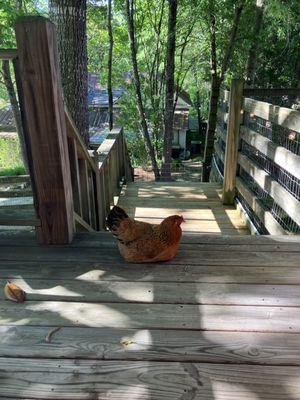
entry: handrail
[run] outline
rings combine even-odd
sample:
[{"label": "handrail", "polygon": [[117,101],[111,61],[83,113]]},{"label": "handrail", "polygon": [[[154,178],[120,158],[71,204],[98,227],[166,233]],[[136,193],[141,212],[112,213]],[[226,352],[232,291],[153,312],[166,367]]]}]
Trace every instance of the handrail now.
[{"label": "handrail", "polygon": [[94,231],[106,229],[105,224],[106,216],[114,202],[114,196],[119,195],[123,183],[133,179],[133,175],[125,139],[122,128],[112,131],[100,147],[99,152],[90,150],[86,146],[67,109],[64,104],[58,61],[58,52],[54,25],[42,17],[24,17],[16,23],[16,36],[18,51],[1,51],[0,56],[12,58],[14,65],[18,62],[20,71],[17,75],[18,92],[28,158],[35,209],[40,222],[37,232],[39,242],[46,244],[62,244],[71,242],[75,231],[82,230]]}]

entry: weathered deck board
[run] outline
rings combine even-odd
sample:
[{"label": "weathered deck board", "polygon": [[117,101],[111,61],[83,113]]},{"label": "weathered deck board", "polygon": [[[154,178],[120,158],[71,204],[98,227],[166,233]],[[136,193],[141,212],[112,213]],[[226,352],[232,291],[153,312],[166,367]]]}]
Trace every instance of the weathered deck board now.
[{"label": "weathered deck board", "polygon": [[50,344],[45,341],[46,336],[52,328],[39,326],[19,326],[5,325],[0,327],[0,352],[2,357],[63,358],[72,358],[110,360],[152,360],[209,362],[218,363],[235,363],[281,365],[300,365],[299,334],[263,333],[244,332],[200,331],[174,330],[158,330],[122,329],[75,327],[64,327],[54,334]]},{"label": "weathered deck board", "polygon": [[[249,265],[259,266],[287,266],[287,256],[288,258],[288,266],[296,266],[300,267],[300,260],[299,253],[295,252],[277,252],[275,258],[273,251],[266,251],[256,252],[255,248],[251,251],[232,252],[231,250],[220,252],[216,252],[212,249],[200,251],[196,249],[194,250],[181,248],[178,252],[174,259],[164,264],[166,265],[170,264],[199,265],[232,265],[251,266]],[[13,248],[8,246],[1,248],[0,261],[39,261],[44,262],[50,259],[54,262],[59,261],[72,261],[76,262],[85,261],[113,264],[117,263],[127,265],[120,256],[117,248],[94,248],[92,252],[89,248],[83,248],[59,246],[32,247],[28,253],[26,246],[21,246]]]},{"label": "weathered deck board", "polygon": [[1,389],[1,395],[10,396],[18,393],[21,398],[46,399],[122,399],[166,399],[175,400],[180,399],[231,400],[235,398],[242,400],[276,400],[297,399],[300,395],[300,367],[259,366],[194,363],[182,363],[114,361],[58,360],[45,360],[38,364],[35,359],[29,359],[19,362],[9,358],[2,358],[0,362],[1,369],[5,366],[6,371],[1,373],[0,379]]},{"label": "weathered deck board", "polygon": [[[22,304],[7,302],[0,294],[0,399],[100,399],[189,400],[193,399],[226,400],[294,400],[300,398],[300,237],[255,237],[239,233],[247,233],[233,207],[222,208],[218,199],[219,185],[183,184],[181,193],[176,183],[167,184],[139,184],[138,198],[132,186],[120,201],[125,204],[130,215],[158,222],[167,215],[175,213],[186,214],[187,226],[197,226],[197,233],[184,233],[178,255],[171,262],[156,264],[126,264],[118,253],[116,242],[109,233],[82,233],[68,246],[38,246],[33,234],[0,236],[0,283],[10,279],[26,290],[27,300]],[[45,338],[55,327],[60,327],[48,343]],[[185,198],[198,191],[198,200]],[[212,229],[211,234],[203,234],[204,229]]]},{"label": "weathered deck board", "polygon": [[76,279],[86,281],[131,281],[154,282],[192,282],[231,283],[266,284],[283,284],[300,285],[300,267],[290,267],[287,260],[285,267],[280,266],[276,267],[270,266],[231,266],[217,265],[213,266],[201,265],[197,265],[155,264],[151,265],[143,264],[134,264],[130,265],[117,262],[113,264],[102,263],[78,262],[70,262],[60,261],[52,263],[47,261],[39,262],[17,261],[6,261],[1,263],[0,278],[4,279],[17,278],[30,279],[38,277],[45,279],[54,279],[61,284],[67,279]]},{"label": "weathered deck board", "polygon": [[[26,292],[26,300],[31,301],[41,301],[48,300],[55,301],[109,303],[142,303],[157,304],[161,303],[184,304],[237,305],[284,306],[300,307],[299,285],[262,285],[213,283],[163,282],[122,282],[70,280],[59,281],[48,279],[43,280],[33,279],[29,282],[24,279],[10,279],[10,281],[22,287]],[[4,295],[1,291],[0,300],[5,300]]]},{"label": "weathered deck board", "polygon": [[[289,251],[300,251],[300,235],[290,236],[273,236],[267,235],[263,236],[247,235],[249,236],[231,235],[224,235],[184,233],[181,240],[181,246],[186,245],[193,246],[197,244],[204,245],[208,248],[213,246],[214,251],[219,251],[220,245],[223,252],[222,246],[225,246],[229,249],[235,249],[239,252],[240,246],[251,246],[250,249],[254,246],[256,247],[256,251],[260,251],[260,249],[267,249],[269,245],[270,251],[284,251],[285,247]],[[106,247],[107,245],[115,247],[117,242],[109,232],[96,232],[92,233],[81,232],[77,233],[72,243],[66,247]],[[15,241],[13,234],[6,236],[2,236],[0,242],[0,246],[17,246],[42,247],[35,240],[35,235],[31,233],[17,233],[15,236]]]},{"label": "weathered deck board", "polygon": [[0,225],[25,226],[40,226],[40,221],[37,217],[35,211],[32,206],[26,206],[20,205],[22,206],[6,206],[0,207]]},{"label": "weathered deck board", "polygon": [[29,301],[22,305],[0,300],[0,311],[1,317],[0,324],[50,326],[80,326],[95,327],[157,329],[212,330],[262,332],[273,332],[300,333],[300,307],[266,307],[213,305],[161,304],[115,303],[62,302],[44,300],[46,301]]}]

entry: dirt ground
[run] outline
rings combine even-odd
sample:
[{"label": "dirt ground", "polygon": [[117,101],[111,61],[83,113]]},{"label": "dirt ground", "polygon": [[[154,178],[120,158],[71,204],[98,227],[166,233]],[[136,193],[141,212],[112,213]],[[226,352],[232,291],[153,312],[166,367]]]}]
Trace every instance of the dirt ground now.
[{"label": "dirt ground", "polygon": [[[182,162],[182,163],[179,167],[173,168],[172,175],[172,179],[176,181],[185,181],[198,182],[201,180],[202,166],[202,161],[187,160]],[[134,170],[134,177],[135,181],[144,181],[146,182],[155,181],[153,172],[149,169],[150,170],[145,170],[137,166]]]}]

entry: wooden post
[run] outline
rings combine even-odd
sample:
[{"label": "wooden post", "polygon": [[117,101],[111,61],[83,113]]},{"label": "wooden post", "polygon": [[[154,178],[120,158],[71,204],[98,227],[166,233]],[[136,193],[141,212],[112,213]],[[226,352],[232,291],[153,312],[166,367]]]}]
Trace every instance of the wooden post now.
[{"label": "wooden post", "polygon": [[239,135],[240,127],[243,92],[243,80],[234,79],[231,83],[229,102],[229,107],[227,131],[227,137],[225,154],[224,173],[222,200],[224,205],[233,205],[235,194],[235,185],[237,166],[237,160],[239,141]]},{"label": "wooden post", "polygon": [[74,230],[74,219],[72,191],[66,129],[61,82],[59,68],[55,26],[49,21],[42,17],[21,17],[16,24],[16,35],[20,68],[20,73],[24,99],[24,105],[28,127],[29,143],[31,149],[32,163],[36,194],[38,215],[41,221],[41,227],[37,228],[38,239],[40,243],[51,244],[62,244],[71,242]]}]

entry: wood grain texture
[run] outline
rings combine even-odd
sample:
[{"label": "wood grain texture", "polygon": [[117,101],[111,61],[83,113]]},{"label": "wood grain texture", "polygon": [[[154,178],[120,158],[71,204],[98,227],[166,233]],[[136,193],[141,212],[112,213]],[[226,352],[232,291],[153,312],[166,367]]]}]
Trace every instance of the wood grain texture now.
[{"label": "wood grain texture", "polygon": [[300,156],[295,154],[283,147],[276,144],[266,137],[250,129],[245,126],[241,126],[241,138],[249,144],[257,149],[262,153],[275,162],[276,164],[284,169],[297,178],[300,179]]},{"label": "wood grain texture", "polygon": [[300,284],[300,270],[298,266],[294,267],[288,265],[288,260],[285,266],[235,266],[229,265],[203,266],[187,264],[180,265],[174,264],[158,264],[152,265],[138,264],[126,265],[116,262],[114,264],[100,263],[93,263],[84,261],[70,262],[65,261],[51,262],[6,261],[1,263],[1,279],[22,278],[28,280],[37,276],[36,270],[38,270],[40,279],[48,278],[62,281],[66,279],[77,279],[87,281],[128,281],[157,282],[161,281],[166,282],[199,282],[224,283],[273,284]]},{"label": "wood grain texture", "polygon": [[[253,235],[244,236],[236,235],[225,235],[184,233],[181,240],[181,245],[185,245],[189,246],[200,245],[206,246],[207,249],[214,248],[214,251],[223,250],[227,248],[228,250],[235,249],[236,251],[248,249],[252,251],[280,251],[299,251],[300,235],[291,236],[273,235],[261,235],[257,236]],[[111,246],[115,247],[116,241],[111,232],[98,232],[90,233],[78,232],[75,236],[73,242],[66,247],[94,247]],[[8,236],[2,236],[0,242],[0,246],[18,246],[41,247],[35,242],[33,234],[26,232]]]},{"label": "wood grain texture", "polygon": [[0,327],[0,357],[67,358],[77,358],[107,360],[160,360],[173,361],[227,363],[282,365],[300,365],[299,334],[264,333],[208,331],[204,332],[196,331],[168,330],[167,335],[165,330],[153,330],[96,328],[64,327],[52,336],[51,344],[47,343],[45,339],[51,328],[39,326],[17,326],[5,325]]},{"label": "wood grain texture", "polygon": [[26,115],[30,140],[35,184],[38,203],[38,215],[41,220],[41,227],[37,229],[39,241],[43,243],[67,243],[71,241],[73,236],[73,211],[72,192],[67,143],[66,127],[57,52],[55,28],[49,21],[41,17],[20,18],[16,25],[16,35]]},{"label": "wood grain texture", "polygon": [[[300,261],[299,254],[295,252],[290,253],[278,252],[275,259],[272,251],[258,252],[252,251],[234,252],[230,251],[216,252],[212,249],[201,251],[201,258],[197,249],[193,250],[189,249],[185,250],[183,246],[178,252],[174,259],[162,265],[195,265],[210,266],[214,265],[241,266],[296,266],[300,267]],[[122,260],[117,247],[104,252],[101,248],[94,248],[92,252],[87,248],[66,247],[62,246],[50,247],[32,247],[31,252],[24,252],[25,249],[20,246],[13,250],[8,247],[1,248],[0,261],[37,261],[44,262],[50,259],[54,262],[61,261],[72,261],[76,263],[82,261],[86,261],[101,264],[112,265],[116,263],[126,266],[126,262]]]},{"label": "wood grain texture", "polygon": [[0,377],[2,396],[16,396],[20,398],[47,399],[131,399],[159,400],[163,399],[178,400],[188,399],[221,400],[231,400],[235,397],[242,400],[276,400],[297,399],[300,395],[300,367],[258,366],[194,363],[183,363],[173,362],[169,363],[148,361],[141,362],[119,361],[53,360],[44,359],[38,366],[35,359],[30,359],[17,361],[4,357],[0,361],[1,373]]},{"label": "wood grain texture", "polygon": [[[33,279],[29,282],[23,279],[13,278],[10,281],[16,284],[26,292],[26,299],[29,301],[42,301],[46,300],[57,301],[89,302],[106,303],[112,302],[121,303],[147,303],[152,304],[163,303],[182,304],[247,305],[280,306],[291,306],[300,307],[300,302],[299,289],[297,285],[266,285],[214,283],[164,282],[127,282],[89,281],[65,279],[63,283],[59,280],[51,279],[43,280],[37,279]],[[5,300],[4,294],[0,292],[0,299]]]},{"label": "wood grain texture", "polygon": [[48,301],[31,301],[24,304],[13,304],[6,301],[0,301],[0,307],[1,317],[0,324],[21,325],[54,326],[74,326],[147,329],[169,329],[237,331],[260,332],[300,333],[300,307],[259,307],[247,306],[164,304],[110,303],[97,304],[91,303]]},{"label": "wood grain texture", "polygon": [[259,117],[272,122],[285,128],[300,132],[300,112],[289,108],[279,107],[279,106],[264,102],[248,98],[244,98],[243,108],[247,111],[253,113]]},{"label": "wood grain texture", "polygon": [[41,226],[41,222],[39,218],[37,218],[35,211],[33,206],[27,207],[29,206],[5,206],[0,208],[0,225],[9,226]]},{"label": "wood grain texture", "polygon": [[233,205],[235,194],[235,181],[237,166],[237,158],[239,142],[239,135],[241,119],[243,88],[244,83],[243,80],[239,80],[233,79],[231,83],[230,94],[228,118],[227,136],[226,145],[224,167],[224,174],[223,189],[222,200],[224,205]]}]

